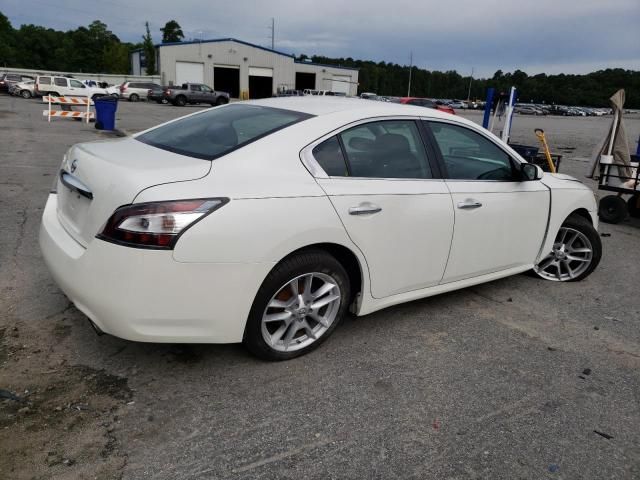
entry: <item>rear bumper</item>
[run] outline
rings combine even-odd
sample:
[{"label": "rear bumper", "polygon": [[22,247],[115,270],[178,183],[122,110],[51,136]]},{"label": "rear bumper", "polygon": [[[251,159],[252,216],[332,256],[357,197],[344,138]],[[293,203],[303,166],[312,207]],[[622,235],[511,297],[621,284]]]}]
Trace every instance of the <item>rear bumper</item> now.
[{"label": "rear bumper", "polygon": [[171,251],[146,250],[125,247],[94,239],[86,249],[79,244],[64,230],[57,217],[57,195],[52,194],[47,201],[40,230],[40,245],[45,262],[57,284],[80,311],[86,315],[104,332],[128,340],[152,342],[203,343],[231,343],[241,341],[247,317],[258,288],[272,267],[273,263],[182,263],[174,260]]}]

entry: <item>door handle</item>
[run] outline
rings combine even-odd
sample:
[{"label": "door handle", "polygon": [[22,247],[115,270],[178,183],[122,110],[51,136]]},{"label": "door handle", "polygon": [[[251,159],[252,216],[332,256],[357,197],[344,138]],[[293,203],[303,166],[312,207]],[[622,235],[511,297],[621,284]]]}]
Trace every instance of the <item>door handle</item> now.
[{"label": "door handle", "polygon": [[472,199],[468,199],[459,203],[458,202],[457,207],[461,209],[474,209],[482,207],[482,203],[476,201]]},{"label": "door handle", "polygon": [[383,209],[377,205],[371,204],[366,205],[361,205],[354,207],[349,207],[349,215],[367,215],[379,213]]}]

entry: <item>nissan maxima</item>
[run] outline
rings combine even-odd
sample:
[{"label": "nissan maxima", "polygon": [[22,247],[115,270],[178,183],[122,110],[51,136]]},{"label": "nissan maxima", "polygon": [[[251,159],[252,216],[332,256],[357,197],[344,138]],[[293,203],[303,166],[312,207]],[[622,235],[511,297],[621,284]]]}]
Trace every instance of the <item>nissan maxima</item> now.
[{"label": "nissan maxima", "polygon": [[289,97],[236,103],[201,111],[129,137],[74,145],[64,156],[55,189],[50,193],[42,219],[40,243],[44,259],[59,287],[99,331],[133,341],[193,343],[242,342],[250,352],[265,359],[284,360],[309,352],[328,338],[348,311],[359,316],[405,302],[525,272],[557,283],[582,280],[596,268],[601,258],[594,193],[587,187],[568,175],[544,173],[490,133],[466,119],[414,106],[343,98]]}]

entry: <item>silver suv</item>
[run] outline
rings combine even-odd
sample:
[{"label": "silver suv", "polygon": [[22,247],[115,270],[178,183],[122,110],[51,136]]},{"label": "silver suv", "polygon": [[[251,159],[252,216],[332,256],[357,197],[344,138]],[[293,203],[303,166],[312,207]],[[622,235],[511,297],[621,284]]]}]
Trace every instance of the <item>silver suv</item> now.
[{"label": "silver suv", "polygon": [[147,99],[147,94],[150,89],[161,89],[161,86],[152,82],[131,82],[127,81],[120,85],[119,89],[120,91],[119,96],[133,102],[137,102],[141,99]]}]

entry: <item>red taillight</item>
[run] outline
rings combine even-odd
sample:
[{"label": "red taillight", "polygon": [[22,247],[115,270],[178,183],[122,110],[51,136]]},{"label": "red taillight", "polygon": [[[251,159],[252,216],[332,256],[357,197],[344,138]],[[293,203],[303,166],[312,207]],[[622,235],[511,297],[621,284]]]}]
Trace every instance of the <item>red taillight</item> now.
[{"label": "red taillight", "polygon": [[101,232],[97,237],[104,240],[133,247],[159,249],[172,249],[180,236],[190,227],[212,212],[216,210],[228,202],[228,198],[208,198],[202,199],[184,200],[135,204],[118,208],[109,219]]},{"label": "red taillight", "polygon": [[171,91],[172,90],[168,89],[164,91],[164,94],[167,95],[171,95]]},{"label": "red taillight", "polygon": [[119,88],[121,93],[122,93],[127,90],[127,88],[125,84],[121,84]]}]

